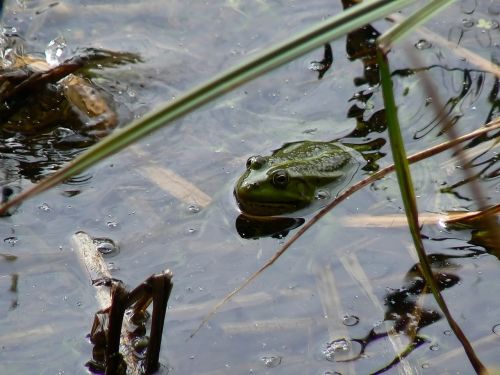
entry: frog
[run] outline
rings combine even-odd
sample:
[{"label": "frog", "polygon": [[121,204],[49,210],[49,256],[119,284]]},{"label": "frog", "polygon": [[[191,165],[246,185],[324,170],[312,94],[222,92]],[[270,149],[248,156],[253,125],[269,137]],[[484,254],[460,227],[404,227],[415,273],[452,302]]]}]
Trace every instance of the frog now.
[{"label": "frog", "polygon": [[245,171],[237,180],[234,190],[234,196],[239,207],[243,214],[257,217],[268,216],[281,216],[303,211],[307,208],[326,202],[328,198],[336,195],[351,182],[356,174],[366,162],[359,147],[348,145],[336,140],[332,141],[315,141],[307,140],[287,143],[267,156],[256,155],[248,158]]}]

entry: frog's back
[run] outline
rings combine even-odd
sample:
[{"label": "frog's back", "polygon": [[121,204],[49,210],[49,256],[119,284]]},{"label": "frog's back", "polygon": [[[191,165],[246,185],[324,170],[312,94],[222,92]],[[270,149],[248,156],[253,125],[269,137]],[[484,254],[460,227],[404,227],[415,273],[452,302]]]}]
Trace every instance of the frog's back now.
[{"label": "frog's back", "polygon": [[360,154],[356,151],[345,146],[338,142],[325,142],[304,141],[285,144],[282,148],[274,151],[270,158],[270,165],[277,169],[286,169],[291,176],[299,176],[313,178],[315,177],[320,180],[324,179],[326,184],[329,181],[349,174],[349,170],[358,168],[360,161]]}]

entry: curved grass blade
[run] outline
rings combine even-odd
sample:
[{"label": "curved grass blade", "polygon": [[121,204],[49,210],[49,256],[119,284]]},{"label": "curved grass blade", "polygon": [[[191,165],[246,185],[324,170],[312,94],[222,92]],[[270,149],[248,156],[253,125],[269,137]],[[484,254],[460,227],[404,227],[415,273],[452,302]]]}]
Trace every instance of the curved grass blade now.
[{"label": "curved grass blade", "polygon": [[0,215],[5,213],[9,208],[19,204],[26,199],[42,192],[89,167],[178,118],[241,85],[265,73],[366,24],[383,17],[409,4],[415,0],[377,0],[361,3],[321,23],[314,27],[260,53],[235,67],[178,97],[159,109],[148,114],[124,128],[107,137],[76,158],[69,164],[37,184],[18,195],[0,207]]},{"label": "curved grass blade", "polygon": [[382,92],[387,116],[388,130],[393,158],[397,177],[410,231],[419,260],[419,268],[426,282],[441,310],[445,316],[451,328],[461,343],[468,358],[476,373],[481,374],[488,374],[487,370],[475,353],[470,343],[460,327],[453,318],[449,310],[445,301],[440,292],[439,287],[430,267],[425,251],[420,233],[420,227],[418,217],[418,209],[414,192],[413,185],[400,128],[396,105],[392,88],[393,87],[389,65],[386,54],[381,49],[377,49],[377,58],[380,68]]},{"label": "curved grass blade", "polygon": [[[218,303],[212,309],[189,337],[192,337],[214,316],[216,312],[234,296],[247,286],[264,271],[271,266],[308,230],[324,216],[334,208],[353,194],[366,186],[387,175],[395,171],[395,165],[393,164],[376,172],[345,190],[341,193],[331,202],[321,210],[276,251],[274,255],[265,262],[261,267],[238,286],[238,287],[228,294]],[[483,135],[489,132],[500,128],[500,117],[485,126],[475,131],[453,140],[448,141],[412,155],[408,157],[408,162],[412,164],[442,152],[454,146]]]},{"label": "curved grass blade", "polygon": [[446,222],[447,225],[456,224],[470,223],[471,222],[485,220],[485,218],[496,215],[500,214],[500,204],[496,204],[486,209],[467,214],[460,215],[456,215],[456,217],[449,218]]}]

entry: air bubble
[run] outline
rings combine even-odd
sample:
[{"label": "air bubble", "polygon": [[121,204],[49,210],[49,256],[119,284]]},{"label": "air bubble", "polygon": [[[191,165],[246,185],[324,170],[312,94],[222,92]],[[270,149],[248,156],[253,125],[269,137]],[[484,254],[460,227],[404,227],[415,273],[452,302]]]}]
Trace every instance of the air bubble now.
[{"label": "air bubble", "polygon": [[359,323],[359,319],[357,316],[351,315],[345,315],[343,318],[343,324],[347,326],[353,326]]},{"label": "air bubble", "polygon": [[120,269],[119,266],[118,266],[113,262],[109,262],[107,263],[108,267],[108,270],[111,271],[116,271]]},{"label": "air bubble", "polygon": [[114,241],[108,238],[96,238],[92,241],[96,247],[96,248],[102,255],[106,257],[110,257],[114,256],[119,252],[119,248],[118,247],[114,242]]},{"label": "air bubble", "polygon": [[46,203],[42,203],[42,204],[38,206],[39,209],[43,211],[46,211],[47,212],[51,210],[50,206]]},{"label": "air bubble", "polygon": [[432,43],[424,39],[420,39],[416,44],[415,42],[415,48],[419,49],[417,50],[422,50],[431,48],[432,47]]},{"label": "air bubble", "polygon": [[332,362],[339,362],[348,361],[357,358],[361,354],[362,348],[361,344],[359,342],[346,339],[347,338],[341,338],[332,341],[326,344],[326,348],[322,352],[326,360]]},{"label": "air bubble", "polygon": [[114,221],[108,221],[106,224],[108,228],[112,229],[116,229],[119,225],[118,222]]},{"label": "air bubble", "polygon": [[496,335],[500,336],[500,324],[497,324],[492,327],[492,332]]},{"label": "air bubble", "polygon": [[146,356],[146,350],[148,346],[149,342],[149,338],[147,337],[139,337],[135,339],[134,339],[132,343],[133,348],[134,350],[134,354],[140,359],[144,359]]},{"label": "air bubble", "polygon": [[261,359],[266,367],[271,368],[277,367],[277,366],[281,364],[282,358],[281,356],[263,356],[265,357],[261,357]]},{"label": "air bubble", "polygon": [[470,18],[464,18],[462,21],[462,25],[466,28],[470,28],[474,26],[475,24],[475,20]]},{"label": "air bubble", "polygon": [[197,205],[193,203],[194,204],[189,204],[187,207],[188,212],[192,213],[196,213],[200,212],[201,208]]},{"label": "air bubble", "polygon": [[322,200],[329,199],[331,196],[329,192],[325,190],[319,190],[316,192],[315,199],[320,200]]},{"label": "air bubble", "polygon": [[462,0],[460,4],[460,8],[462,12],[466,14],[470,14],[474,13],[478,5],[477,0]]},{"label": "air bubble", "polygon": [[320,62],[315,61],[310,63],[308,69],[311,71],[322,71],[326,69],[326,65]]},{"label": "air bubble", "polygon": [[7,244],[8,244],[13,247],[18,242],[18,238],[14,236],[12,236],[10,237],[4,238],[4,242]]}]

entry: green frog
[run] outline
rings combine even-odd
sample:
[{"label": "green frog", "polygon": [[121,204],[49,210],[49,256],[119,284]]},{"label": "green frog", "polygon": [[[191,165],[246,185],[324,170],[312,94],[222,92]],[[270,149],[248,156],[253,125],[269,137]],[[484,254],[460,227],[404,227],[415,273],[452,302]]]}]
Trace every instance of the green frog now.
[{"label": "green frog", "polygon": [[353,178],[355,174],[363,165],[364,158],[360,152],[337,141],[326,142],[310,141],[299,141],[301,142],[288,143],[268,156],[252,156],[247,160],[245,173],[238,179],[234,190],[234,194],[239,207],[245,214],[255,216],[274,216],[288,214],[311,206],[339,193]]}]

